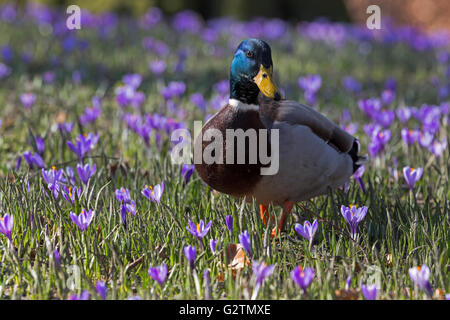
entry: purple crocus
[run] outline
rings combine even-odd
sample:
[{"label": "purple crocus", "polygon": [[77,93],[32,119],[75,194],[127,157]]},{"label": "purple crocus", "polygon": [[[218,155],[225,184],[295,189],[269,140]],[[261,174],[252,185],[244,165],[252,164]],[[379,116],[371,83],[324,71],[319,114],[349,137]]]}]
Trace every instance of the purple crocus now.
[{"label": "purple crocus", "polygon": [[8,76],[11,72],[11,69],[7,66],[4,64],[0,62],[0,79],[1,79]]},{"label": "purple crocus", "polygon": [[195,93],[190,96],[190,101],[198,108],[203,112],[207,111],[206,110],[206,102],[203,95],[200,93]]},{"label": "purple crocus", "polygon": [[55,198],[58,198],[59,193],[60,189],[60,183],[63,179],[63,169],[56,170],[56,168],[54,165],[51,169],[47,170],[42,169],[42,174],[44,179],[47,184],[48,189],[51,190]]},{"label": "purple crocus", "polygon": [[343,205],[341,207],[341,213],[350,226],[350,232],[353,239],[357,238],[356,237],[358,224],[363,220],[367,212],[368,208],[365,206],[358,208],[357,205],[351,205],[347,207]]},{"label": "purple crocus", "polygon": [[398,118],[403,124],[407,123],[412,114],[411,109],[408,107],[401,107],[396,110],[396,113]]},{"label": "purple crocus", "polygon": [[361,91],[362,87],[361,83],[360,83],[354,78],[350,76],[347,76],[342,79],[341,83],[344,88],[347,92],[354,93],[358,93]]},{"label": "purple crocus", "polygon": [[354,172],[353,177],[358,184],[362,192],[365,193],[366,191],[366,189],[364,183],[362,179],[362,177],[365,171],[365,167],[364,165],[360,167]]},{"label": "purple crocus", "polygon": [[160,286],[162,286],[166,279],[168,272],[168,268],[166,264],[162,264],[162,265],[155,267],[151,267],[148,269],[148,273],[151,278],[159,283]]},{"label": "purple crocus", "polygon": [[233,216],[231,215],[227,215],[226,218],[226,225],[231,235],[233,232]]},{"label": "purple crocus", "polygon": [[304,291],[306,291],[306,289],[310,284],[312,281],[314,277],[314,269],[310,267],[308,267],[304,269],[300,266],[299,266],[292,270],[290,274],[293,281]]},{"label": "purple crocus", "polygon": [[414,144],[419,138],[419,134],[420,134],[418,130],[412,130],[407,128],[403,128],[401,131],[401,133],[402,139],[407,146]]},{"label": "purple crocus", "polygon": [[382,110],[378,112],[375,112],[373,115],[374,120],[380,125],[385,128],[387,128],[391,125],[395,118],[395,112],[392,110]]},{"label": "purple crocus", "polygon": [[83,159],[85,154],[91,150],[98,141],[98,134],[96,135],[90,133],[86,135],[80,134],[77,138],[75,144],[70,141],[66,142],[69,147],[80,159],[81,160]]},{"label": "purple crocus", "polygon": [[387,89],[383,91],[381,96],[382,100],[385,105],[389,105],[394,101],[395,97],[395,92],[393,90]]},{"label": "purple crocus", "polygon": [[96,165],[95,162],[93,166],[91,166],[88,164],[83,165],[81,164],[77,164],[77,172],[80,179],[83,183],[83,184],[87,185],[88,182],[91,177],[95,174],[96,170]]},{"label": "purple crocus", "polygon": [[121,202],[127,203],[130,202],[130,193],[128,188],[123,188],[123,187],[119,189],[116,189],[115,191],[115,195],[117,200]]},{"label": "purple crocus", "polygon": [[431,285],[429,281],[430,273],[430,271],[427,265],[424,264],[421,266],[414,267],[409,269],[409,275],[414,284],[424,291],[430,295],[432,295],[432,289]]},{"label": "purple crocus", "polygon": [[312,105],[315,104],[316,100],[315,95],[320,88],[322,83],[322,81],[321,76],[317,74],[317,75],[310,74],[305,77],[300,77],[298,81],[298,84],[300,88],[304,90],[304,96],[307,103]]},{"label": "purple crocus", "polygon": [[166,68],[166,63],[162,60],[154,60],[156,61],[151,61],[149,64],[149,68],[151,72],[157,76],[161,75],[164,72]]},{"label": "purple crocus", "polygon": [[79,296],[75,294],[74,294],[68,299],[71,300],[89,300],[90,296],[90,294],[87,290],[83,290],[83,292],[79,295],[81,296]]},{"label": "purple crocus", "polygon": [[65,123],[60,123],[58,124],[58,128],[61,132],[63,134],[68,134],[72,132],[74,125],[74,123],[70,122],[63,122]]},{"label": "purple crocus", "polygon": [[101,108],[97,106],[98,107],[89,107],[84,110],[84,112],[79,118],[81,125],[84,126],[90,123],[94,123],[100,115],[101,111]]},{"label": "purple crocus", "polygon": [[184,184],[187,184],[191,177],[194,171],[195,167],[194,165],[184,164],[183,163],[181,170],[181,174],[184,180]]},{"label": "purple crocus", "polygon": [[32,107],[35,102],[36,99],[34,94],[32,93],[24,93],[20,95],[20,100],[24,108],[29,109]]},{"label": "purple crocus", "polygon": [[79,227],[81,231],[85,231],[88,227],[92,221],[94,214],[95,213],[91,210],[87,211],[87,213],[85,209],[82,209],[81,213],[78,215],[74,214],[76,213],[70,212],[70,214],[71,220]]},{"label": "purple crocus", "polygon": [[144,196],[152,201],[157,203],[159,204],[163,193],[165,185],[163,181],[161,184],[158,184],[153,187],[152,186],[148,186],[146,185],[144,189],[141,192]]},{"label": "purple crocus", "polygon": [[205,227],[204,221],[202,220],[200,220],[200,222],[196,224],[194,224],[190,219],[189,222],[189,227],[186,227],[187,230],[199,240],[200,240],[209,232],[212,222],[213,221],[209,221],[209,222]]},{"label": "purple crocus", "polygon": [[239,235],[239,241],[241,245],[249,256],[251,256],[251,243],[249,234],[247,230],[246,230],[240,234]]},{"label": "purple crocus", "polygon": [[11,216],[8,214],[6,214],[2,217],[0,217],[0,233],[1,233],[7,237],[11,242],[12,240],[12,231],[14,223],[14,219],[12,215]]},{"label": "purple crocus", "polygon": [[375,283],[371,285],[361,285],[361,291],[366,301],[367,300],[375,300],[377,299],[378,291]]},{"label": "purple crocus", "polygon": [[102,281],[97,281],[96,286],[97,293],[98,293],[101,298],[101,299],[105,300],[107,297],[107,285]]},{"label": "purple crocus", "polygon": [[297,223],[295,226],[295,229],[298,234],[306,239],[310,242],[312,243],[314,235],[318,227],[318,223],[315,219],[312,224],[308,221],[305,221],[303,227],[302,225]]},{"label": "purple crocus", "polygon": [[58,249],[55,248],[54,253],[53,251],[54,259],[55,263],[58,268],[61,266],[61,261],[60,254],[58,250]]},{"label": "purple crocus", "polygon": [[212,253],[214,254],[216,250],[217,242],[219,241],[212,239],[210,239],[209,245]]},{"label": "purple crocus", "polygon": [[190,264],[190,265],[193,269],[194,266],[194,264],[196,257],[196,248],[190,245],[184,248],[184,253],[186,258]]},{"label": "purple crocus", "polygon": [[45,150],[45,142],[43,138],[39,136],[35,136],[34,138],[37,150],[37,151],[40,155],[44,155],[43,154]]},{"label": "purple crocus", "polygon": [[257,285],[261,285],[265,279],[273,273],[275,266],[276,265],[272,265],[266,266],[265,262],[252,261],[252,269],[255,276]]},{"label": "purple crocus", "polygon": [[32,169],[35,167],[41,168],[45,167],[44,161],[38,153],[33,153],[29,151],[25,151],[27,152],[24,152],[23,156],[30,168]]},{"label": "purple crocus", "polygon": [[380,110],[382,105],[380,100],[376,98],[371,98],[367,99],[363,99],[358,101],[358,107],[368,116],[372,118],[374,117],[376,113]]},{"label": "purple crocus", "polygon": [[423,173],[423,169],[421,168],[417,168],[417,169],[407,166],[403,168],[403,171],[405,179],[410,189],[412,190],[417,181],[420,179]]}]

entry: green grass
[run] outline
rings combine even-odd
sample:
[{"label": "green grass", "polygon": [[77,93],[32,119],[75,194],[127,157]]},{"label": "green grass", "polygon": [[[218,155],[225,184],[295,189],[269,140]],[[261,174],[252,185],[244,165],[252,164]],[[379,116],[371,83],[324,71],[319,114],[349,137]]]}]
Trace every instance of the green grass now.
[{"label": "green grass", "polygon": [[[189,101],[189,94],[201,91],[208,99],[213,95],[212,84],[227,77],[233,49],[226,46],[226,35],[217,44],[225,53],[219,57],[211,57],[209,46],[193,35],[166,35],[168,27],[162,26],[145,33],[141,30],[126,32],[127,24],[123,23],[109,38],[99,39],[93,30],[82,30],[76,36],[91,41],[88,51],[63,54],[56,38],[41,35],[33,24],[11,25],[0,22],[0,44],[7,43],[18,53],[34,48],[34,60],[29,66],[15,58],[12,75],[0,81],[0,118],[4,122],[0,129],[0,213],[14,215],[13,241],[0,237],[0,299],[65,299],[85,289],[91,291],[91,298],[100,298],[95,292],[95,281],[102,280],[108,284],[108,299],[122,299],[135,295],[145,299],[202,299],[205,294],[203,270],[211,270],[211,298],[216,299],[249,299],[255,285],[251,267],[242,268],[236,277],[226,265],[222,248],[237,242],[239,233],[247,229],[251,235],[253,258],[277,265],[275,271],[264,283],[258,299],[336,299],[335,291],[344,288],[347,276],[352,275],[352,289],[369,280],[375,267],[381,283],[379,299],[423,299],[425,294],[415,289],[408,275],[409,268],[424,264],[431,268],[430,280],[434,289],[439,288],[445,293],[450,291],[449,270],[449,153],[447,148],[440,159],[418,146],[406,150],[400,136],[401,125],[397,120],[391,127],[392,137],[381,157],[369,160],[363,180],[368,190],[363,194],[353,179],[347,192],[338,190],[295,206],[285,232],[277,239],[270,239],[271,224],[264,226],[260,218],[258,205],[211,192],[196,175],[184,187],[179,167],[170,163],[170,137],[164,135],[160,150],[152,140],[150,149],[121,119],[124,112],[114,100],[114,87],[125,73],[139,72],[145,78],[140,88],[148,97],[140,110],[126,110],[136,114],[159,113],[174,117],[166,108],[157,88],[171,80],[184,80],[188,91],[176,103],[186,111],[185,122],[190,128],[193,120],[203,119],[203,115]],[[429,79],[434,76],[443,77],[443,66],[435,62],[435,52],[416,52],[403,45],[384,46],[376,43],[367,56],[357,52],[358,43],[350,43],[339,49],[291,34],[292,50],[288,51],[280,41],[271,43],[277,83],[290,98],[303,102],[303,94],[297,85],[298,77],[310,73],[319,73],[324,81],[318,95],[318,109],[337,122],[344,107],[350,109],[353,120],[360,124],[357,135],[366,154],[369,141],[361,126],[369,121],[357,107],[357,97],[346,93],[339,84],[343,76],[351,74],[364,84],[363,97],[379,96],[386,78],[393,75],[398,83],[395,106],[439,103]],[[35,133],[45,136],[46,148],[44,158],[47,167],[75,167],[78,160],[66,145],[67,140],[55,128],[57,112],[65,112],[68,121],[75,122],[94,94],[103,98],[102,116],[95,123],[82,127],[76,124],[70,139],[82,132],[99,132],[100,140],[86,161],[97,164],[97,172],[74,207],[60,196],[57,200],[45,194],[46,187],[40,170],[29,170],[24,160],[19,171],[14,170],[16,157],[33,148],[26,143]],[[156,57],[142,49],[141,39],[148,35],[165,40],[171,49],[164,79],[156,81],[146,65]],[[340,205],[368,206],[368,214],[359,226],[356,243],[349,238],[347,224],[340,213]],[[400,171],[398,182],[387,172],[396,157],[399,171],[405,166],[423,167],[425,173],[410,193]],[[120,205],[113,192],[120,187],[129,188],[137,209],[136,217],[128,215],[126,230],[120,220]],[[298,265],[314,267],[314,280],[305,295],[291,279],[289,273]],[[294,231],[294,223],[318,219],[319,227],[312,247]],[[189,220],[213,221],[211,229],[203,241],[203,251],[198,242],[186,229]],[[95,210],[95,217],[87,231],[81,232],[70,219],[70,211],[80,212],[82,208]],[[163,182],[167,183],[160,206],[141,196],[142,187]],[[162,288],[147,275],[147,268],[163,263],[169,266],[168,278]],[[191,50],[184,73],[174,73],[171,68],[177,63],[176,51],[182,47]],[[190,270],[182,249],[192,244],[198,249],[195,270]],[[35,92],[37,100],[31,110],[24,110],[18,97],[26,91]],[[41,82],[41,72],[54,69],[57,80],[49,86]],[[75,85],[70,78],[75,68],[84,72],[83,84]],[[226,214],[234,217],[234,231],[231,236],[225,226]],[[441,121],[440,137],[449,139],[448,122]],[[210,238],[219,240],[217,253],[212,255],[208,245]],[[52,254],[57,247],[61,256],[61,269],[56,265]],[[52,68],[50,61],[51,56],[60,57],[60,65]],[[280,207],[269,207],[272,213],[281,214]],[[35,226],[30,223],[30,213],[34,215]]]}]

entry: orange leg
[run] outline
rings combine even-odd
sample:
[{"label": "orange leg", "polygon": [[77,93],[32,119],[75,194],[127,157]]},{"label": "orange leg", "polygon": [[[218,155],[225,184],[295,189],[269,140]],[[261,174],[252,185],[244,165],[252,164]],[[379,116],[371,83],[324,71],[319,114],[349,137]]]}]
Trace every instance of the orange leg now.
[{"label": "orange leg", "polygon": [[272,236],[273,238],[277,236],[278,236],[279,232],[283,230],[285,226],[287,214],[289,214],[291,211],[295,203],[291,201],[285,201],[283,204],[283,211],[281,216],[278,222],[278,225],[273,228],[272,232]]},{"label": "orange leg", "polygon": [[263,221],[264,225],[268,225],[267,224],[269,218],[269,214],[267,208],[267,206],[260,204],[260,214],[261,218]]}]

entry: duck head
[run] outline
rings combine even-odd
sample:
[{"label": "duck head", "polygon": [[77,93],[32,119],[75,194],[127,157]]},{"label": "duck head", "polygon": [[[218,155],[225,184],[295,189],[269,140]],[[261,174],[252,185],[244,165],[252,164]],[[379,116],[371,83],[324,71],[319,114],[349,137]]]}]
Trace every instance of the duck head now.
[{"label": "duck head", "polygon": [[236,99],[247,104],[258,104],[257,99],[259,92],[270,99],[281,100],[281,94],[277,87],[273,82],[272,77],[273,66],[270,46],[264,41],[257,39],[247,39],[242,41],[236,50],[231,66],[230,73],[230,90],[231,88],[230,99]]}]

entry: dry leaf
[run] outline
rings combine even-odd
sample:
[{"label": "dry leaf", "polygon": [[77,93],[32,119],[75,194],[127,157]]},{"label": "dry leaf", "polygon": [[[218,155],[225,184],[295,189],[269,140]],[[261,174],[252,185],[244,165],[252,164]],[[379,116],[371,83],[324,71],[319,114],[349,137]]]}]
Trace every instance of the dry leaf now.
[{"label": "dry leaf", "polygon": [[65,122],[67,118],[67,116],[66,112],[62,111],[58,112],[54,119],[56,123],[60,124]]},{"label": "dry leaf", "polygon": [[392,267],[392,265],[393,259],[392,254],[386,254],[385,258],[386,262],[386,266],[388,267]]},{"label": "dry leaf", "polygon": [[443,300],[445,300],[445,295],[443,291],[439,288],[437,288],[434,293],[433,296],[434,299]]},{"label": "dry leaf", "polygon": [[340,300],[358,300],[359,298],[359,293],[360,293],[358,289],[349,289],[347,290],[344,289],[340,290],[335,290],[335,294],[337,299]]}]

